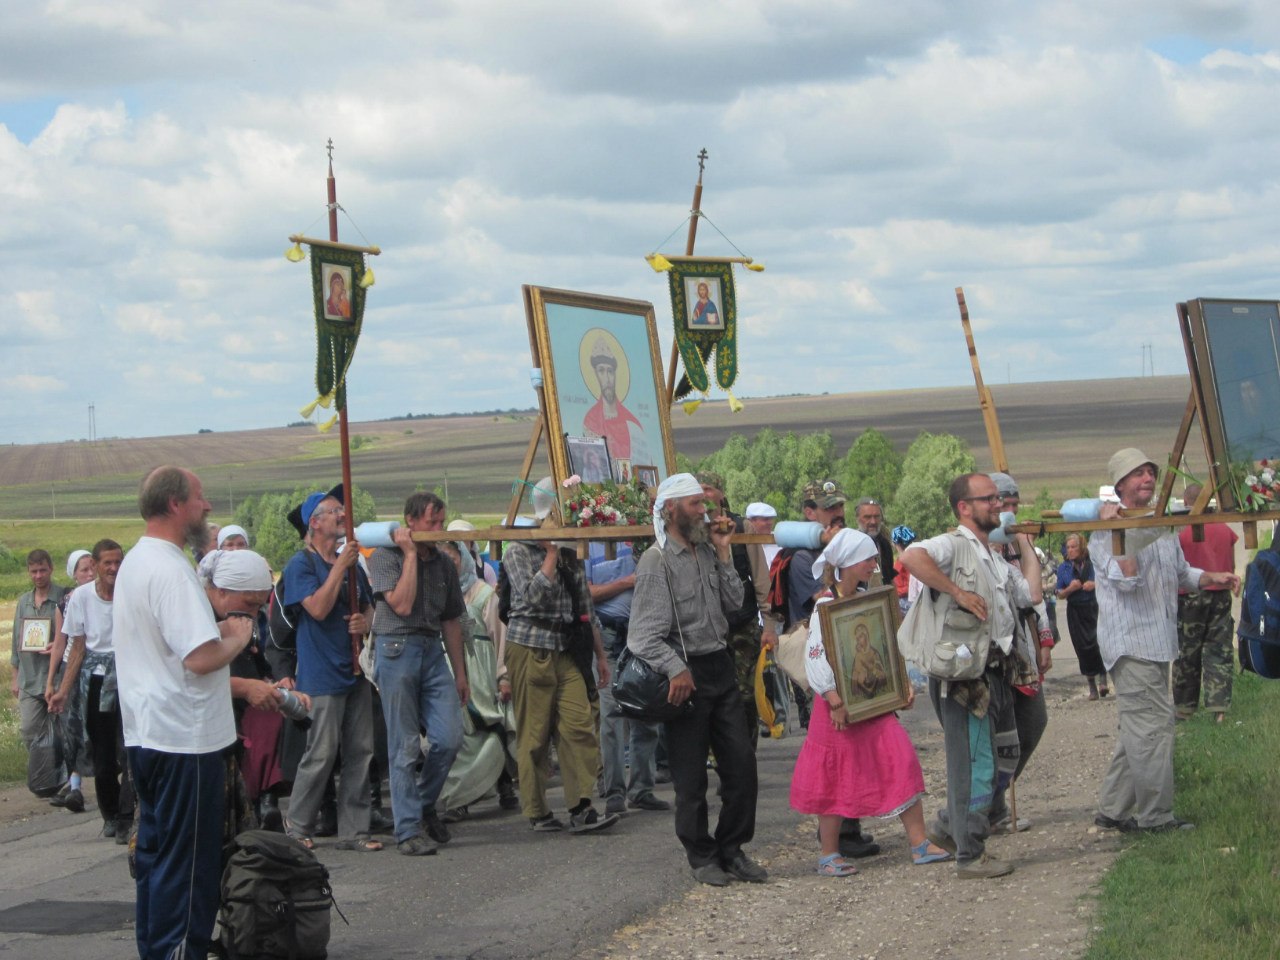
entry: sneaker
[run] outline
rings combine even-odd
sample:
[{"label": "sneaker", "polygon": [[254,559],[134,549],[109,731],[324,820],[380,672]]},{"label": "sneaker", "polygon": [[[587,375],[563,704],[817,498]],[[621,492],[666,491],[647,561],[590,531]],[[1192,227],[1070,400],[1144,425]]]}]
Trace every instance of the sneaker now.
[{"label": "sneaker", "polygon": [[396,848],[398,853],[408,856],[418,856],[433,855],[437,853],[438,845],[426,836],[419,834],[398,842]]},{"label": "sneaker", "polygon": [[1135,819],[1131,817],[1121,820],[1117,820],[1103,814],[1099,813],[1095,816],[1094,823],[1100,828],[1117,830],[1123,833],[1135,832],[1139,829]]},{"label": "sneaker", "polygon": [[267,792],[262,794],[259,800],[257,812],[260,828],[264,830],[276,832],[283,832],[283,819],[276,796]]},{"label": "sneaker", "polygon": [[120,819],[116,821],[114,838],[116,845],[128,845],[133,826],[132,818]]},{"label": "sneaker", "polygon": [[71,789],[64,797],[56,798],[50,801],[52,805],[61,807],[73,813],[82,813],[85,809],[85,803],[81,789]]},{"label": "sneaker", "polygon": [[961,879],[989,879],[1004,876],[1014,871],[1014,865],[1007,862],[993,859],[984,854],[980,858],[957,865],[957,876]]},{"label": "sneaker", "polygon": [[726,871],[734,877],[742,881],[750,883],[765,883],[768,879],[768,874],[766,870],[744,853],[740,851],[725,867]]},{"label": "sneaker", "polygon": [[116,822],[113,820],[106,820],[103,825],[101,835],[105,838],[114,838],[116,835]]},{"label": "sneaker", "polygon": [[550,812],[541,818],[530,818],[531,829],[536,832],[558,832],[564,829],[563,823],[556,818]]},{"label": "sneaker", "polygon": [[953,837],[947,833],[943,832],[937,825],[929,827],[926,831],[926,836],[928,841],[954,855],[957,851],[957,846]]},{"label": "sneaker", "polygon": [[568,829],[570,833],[578,834],[605,830],[617,823],[620,818],[618,814],[606,814],[602,818],[593,806],[588,805],[585,809],[570,815]]},{"label": "sneaker", "polygon": [[375,833],[388,834],[394,832],[395,821],[382,806],[372,806],[370,816],[370,832]]},{"label": "sneaker", "polygon": [[442,823],[447,824],[451,824],[463,821],[469,819],[470,815],[468,806],[464,805],[462,806],[446,809],[440,817]]},{"label": "sneaker", "polygon": [[848,858],[864,858],[878,855],[881,851],[881,845],[861,839],[857,840],[841,838],[838,843],[838,848],[841,855]]},{"label": "sneaker", "polygon": [[[1005,815],[991,822],[989,829],[990,835],[1008,835],[1015,832],[1015,828],[1010,813]],[[1024,832],[1030,828],[1033,823],[1027,818],[1017,818],[1016,832]]]},{"label": "sneaker", "polygon": [[627,804],[624,797],[620,795],[614,795],[606,798],[605,809],[606,815],[621,815],[625,813]]},{"label": "sneaker", "polygon": [[433,840],[439,844],[447,844],[451,838],[450,830],[442,821],[434,809],[424,810],[422,821],[426,834]]},{"label": "sneaker", "polygon": [[691,869],[695,880],[705,884],[718,887],[726,887],[730,885],[733,877],[716,863],[708,863]]},{"label": "sneaker", "polygon": [[1164,823],[1148,827],[1136,827],[1139,832],[1149,833],[1168,832],[1195,829],[1196,825],[1192,822],[1179,819],[1175,817]]},{"label": "sneaker", "polygon": [[314,835],[318,837],[332,837],[337,835],[337,816],[336,805],[332,803],[324,803],[321,807],[317,819]]},{"label": "sneaker", "polygon": [[511,781],[504,778],[499,782],[498,787],[499,803],[500,809],[507,810],[513,810],[518,808],[520,804],[519,798],[516,792],[514,785]]},{"label": "sneaker", "polygon": [[639,796],[629,801],[628,806],[633,809],[652,811],[667,811],[671,809],[671,805],[668,801],[658,798],[650,792]]}]

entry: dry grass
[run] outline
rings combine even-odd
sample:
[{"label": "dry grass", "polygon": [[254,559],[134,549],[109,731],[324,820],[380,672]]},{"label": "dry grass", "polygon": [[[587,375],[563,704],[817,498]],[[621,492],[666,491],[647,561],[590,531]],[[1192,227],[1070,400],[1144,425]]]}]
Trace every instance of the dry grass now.
[{"label": "dry grass", "polygon": [[[337,480],[340,470],[336,439],[307,428],[275,428],[264,430],[158,438],[0,447],[0,516],[12,519],[133,516],[138,478],[152,465],[174,461],[199,471],[220,520],[246,497],[308,483],[324,486]],[[1135,444],[1162,461],[1168,454],[1186,402],[1188,383],[1185,376],[993,386],[1010,468],[1030,497],[1046,486],[1060,499],[1104,481],[1106,458],[1117,448]],[[397,515],[406,495],[420,485],[428,489],[448,484],[452,508],[465,513],[503,511],[530,436],[530,417],[455,417],[426,420],[353,423],[350,433],[370,440],[353,454],[353,479],[374,495],[380,514]],[[969,387],[749,400],[743,413],[732,415],[724,402],[705,403],[692,418],[673,411],[675,448],[695,460],[719,448],[733,432],[752,435],[766,426],[782,431],[830,430],[840,453],[868,426],[882,431],[902,451],[920,431],[953,433],[969,442],[981,468],[992,465],[975,392]],[[1191,470],[1203,463],[1202,449],[1193,438]],[[548,470],[542,456],[535,465],[534,478]]]}]

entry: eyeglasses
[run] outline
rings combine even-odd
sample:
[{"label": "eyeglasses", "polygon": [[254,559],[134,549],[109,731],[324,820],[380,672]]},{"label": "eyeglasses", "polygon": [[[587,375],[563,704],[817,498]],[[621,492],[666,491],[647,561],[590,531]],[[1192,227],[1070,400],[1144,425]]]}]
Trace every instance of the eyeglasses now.
[{"label": "eyeglasses", "polygon": [[1005,498],[1001,494],[996,493],[990,495],[978,497],[968,497],[960,498],[964,501],[973,502],[984,502],[990,505],[1000,502]]}]

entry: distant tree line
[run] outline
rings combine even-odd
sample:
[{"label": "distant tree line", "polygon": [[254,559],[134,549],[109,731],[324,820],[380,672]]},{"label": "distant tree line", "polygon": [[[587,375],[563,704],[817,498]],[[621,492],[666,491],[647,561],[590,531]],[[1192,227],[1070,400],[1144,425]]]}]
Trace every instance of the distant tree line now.
[{"label": "distant tree line", "polygon": [[[902,455],[882,432],[867,428],[841,457],[827,431],[804,434],[782,433],[766,428],[751,439],[735,433],[721,449],[694,463],[678,454],[677,469],[714,471],[725,479],[725,492],[733,509],[740,512],[752,501],[766,502],[776,509],[780,519],[803,519],[802,506],[804,486],[817,479],[836,479],[850,501],[847,518],[852,526],[852,504],[864,496],[880,501],[888,525],[907,524],[922,538],[936,535],[956,526],[947,497],[948,484],[958,475],[976,470],[976,462],[965,441],[951,434],[921,432]],[[1019,520],[1038,519],[1044,510],[1055,508],[1051,493],[1046,489],[1019,510]],[[1061,544],[1045,541],[1041,547],[1056,549]]]},{"label": "distant tree line", "polygon": [[[309,486],[299,486],[289,493],[266,493],[258,497],[248,497],[237,508],[232,522],[243,527],[249,533],[251,546],[266,559],[274,570],[280,571],[302,544],[297,532],[287,519],[289,512],[303,501],[314,488]],[[375,503],[371,494],[355,485],[348,501],[356,525],[378,518]]]}]

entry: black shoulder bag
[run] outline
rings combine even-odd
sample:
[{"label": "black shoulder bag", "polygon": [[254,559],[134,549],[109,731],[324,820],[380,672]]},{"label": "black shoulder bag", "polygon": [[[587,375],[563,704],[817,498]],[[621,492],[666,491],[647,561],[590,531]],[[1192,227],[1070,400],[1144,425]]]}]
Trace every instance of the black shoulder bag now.
[{"label": "black shoulder bag", "polygon": [[[612,685],[612,692],[618,714],[626,718],[650,722],[660,722],[676,719],[691,712],[693,707],[691,698],[678,706],[669,702],[670,682],[668,677],[634,654],[628,645],[618,659]],[[688,658],[669,573],[663,556],[661,561],[666,578],[672,605],[672,615],[676,622],[682,653],[687,664]]]}]

